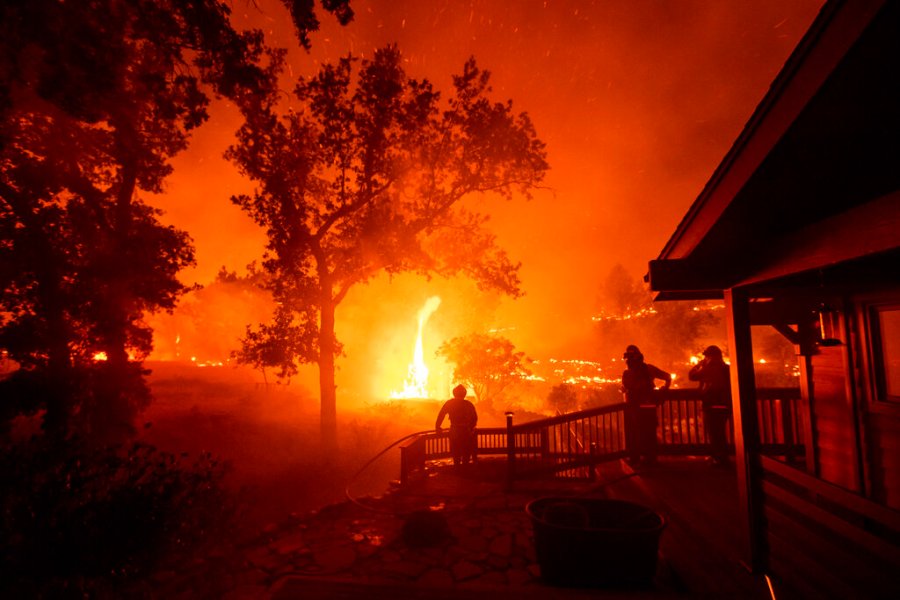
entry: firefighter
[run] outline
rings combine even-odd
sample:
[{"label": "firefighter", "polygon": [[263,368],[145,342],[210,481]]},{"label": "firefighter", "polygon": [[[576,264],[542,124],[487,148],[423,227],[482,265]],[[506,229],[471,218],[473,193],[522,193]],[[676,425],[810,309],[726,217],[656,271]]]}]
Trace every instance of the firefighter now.
[{"label": "firefighter", "polygon": [[657,422],[656,410],[658,403],[655,380],[663,380],[663,389],[669,389],[672,379],[670,374],[653,365],[644,362],[644,356],[636,345],[628,345],[623,356],[627,367],[622,376],[622,387],[626,401],[625,419],[626,447],[634,465],[643,461],[646,465],[655,463],[657,442],[656,436]]},{"label": "firefighter", "polygon": [[731,391],[729,367],[724,361],[722,352],[719,347],[712,345],[703,350],[704,359],[692,368],[688,375],[689,380],[699,382],[701,391],[704,424],[712,450],[712,459],[715,465],[723,466],[727,464],[728,449],[727,434],[728,421],[731,417]]},{"label": "firefighter", "polygon": [[454,465],[467,464],[474,461],[477,447],[477,439],[475,430],[478,418],[476,408],[470,401],[465,399],[467,391],[464,385],[457,385],[453,390],[453,398],[444,403],[438,414],[435,426],[436,432],[440,433],[444,418],[449,415],[450,423],[449,437],[450,443],[450,449],[453,459]]}]

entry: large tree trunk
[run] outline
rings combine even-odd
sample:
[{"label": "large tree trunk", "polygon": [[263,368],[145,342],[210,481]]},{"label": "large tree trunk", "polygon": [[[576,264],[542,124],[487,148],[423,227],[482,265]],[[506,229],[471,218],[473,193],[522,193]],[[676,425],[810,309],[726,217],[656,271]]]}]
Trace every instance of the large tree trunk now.
[{"label": "large tree trunk", "polygon": [[46,398],[46,413],[43,420],[43,427],[47,434],[58,439],[67,437],[71,423],[71,416],[74,410],[72,357],[69,347],[70,335],[64,309],[59,302],[62,297],[56,274],[38,278],[38,284],[42,298],[42,307],[46,315],[46,321],[51,334],[48,350],[47,372],[48,388]]},{"label": "large tree trunk", "polygon": [[130,238],[132,226],[133,212],[132,203],[136,187],[137,175],[133,161],[123,161],[121,186],[117,194],[113,222],[113,230],[110,237],[107,260],[109,261],[111,280],[106,283],[109,287],[106,324],[106,348],[109,364],[115,371],[125,372],[129,361],[127,332],[131,316],[132,294],[130,287],[130,266],[127,262],[129,244],[135,243]]},{"label": "large tree trunk", "polygon": [[318,361],[320,385],[320,416],[321,438],[323,448],[327,451],[337,450],[336,395],[336,390],[334,377],[335,371],[335,336],[334,332],[335,316],[335,306],[329,294],[327,300],[323,298],[320,308],[319,351],[319,357]]},{"label": "large tree trunk", "polygon": [[136,397],[129,355],[128,331],[134,307],[134,298],[131,286],[131,271],[134,267],[128,263],[129,247],[135,241],[131,239],[133,215],[133,201],[137,184],[137,168],[130,154],[127,141],[132,135],[130,128],[126,127],[127,137],[122,134],[126,141],[120,141],[121,163],[120,183],[113,215],[113,230],[110,237],[107,258],[109,262],[111,278],[108,282],[107,313],[105,321],[107,364],[108,374],[94,389],[97,400],[97,414],[90,415],[90,430],[98,443],[115,443],[123,441],[134,434],[133,423],[142,399]]}]

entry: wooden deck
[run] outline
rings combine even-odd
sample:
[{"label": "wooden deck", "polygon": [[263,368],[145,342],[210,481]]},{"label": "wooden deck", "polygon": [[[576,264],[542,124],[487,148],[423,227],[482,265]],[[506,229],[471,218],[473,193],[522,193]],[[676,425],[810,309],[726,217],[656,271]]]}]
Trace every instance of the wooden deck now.
[{"label": "wooden deck", "polygon": [[[745,545],[742,535],[737,480],[733,462],[725,467],[714,467],[705,457],[683,456],[660,457],[654,466],[632,469],[625,460],[611,461],[597,466],[596,482],[577,483],[560,479],[517,480],[511,492],[524,493],[534,497],[549,495],[583,495],[628,500],[651,507],[665,517],[667,524],[660,541],[660,562],[653,589],[642,593],[665,597],[671,595],[675,596],[768,599],[772,597],[768,583],[763,576],[751,574],[744,564],[741,552]],[[506,466],[504,460],[482,460],[479,467],[489,480],[502,481]],[[441,486],[440,476],[432,485]]]},{"label": "wooden deck", "polygon": [[[625,460],[617,460],[597,465],[596,482],[568,483],[563,479],[516,480],[513,486],[514,491],[535,497],[545,495],[583,495],[628,500],[649,506],[664,516],[667,524],[660,541],[660,561],[655,588],[659,595],[681,595],[757,599],[772,598],[768,583],[763,576],[751,574],[743,563],[742,549],[747,546],[742,536],[738,486],[733,462],[725,467],[714,466],[703,457],[683,456],[660,457],[654,466],[632,469]],[[478,466],[488,480],[503,481],[505,468],[505,460],[482,460]],[[440,486],[442,480],[439,476],[431,485]]]},{"label": "wooden deck", "polygon": [[736,475],[733,467],[715,467],[701,458],[661,458],[657,465],[640,470],[631,477],[627,477],[602,486],[607,497],[634,501],[650,506],[666,517],[668,523],[660,542],[661,568],[677,591],[690,595],[750,598],[771,598],[765,577],[751,575],[742,563],[741,550],[743,546]]}]

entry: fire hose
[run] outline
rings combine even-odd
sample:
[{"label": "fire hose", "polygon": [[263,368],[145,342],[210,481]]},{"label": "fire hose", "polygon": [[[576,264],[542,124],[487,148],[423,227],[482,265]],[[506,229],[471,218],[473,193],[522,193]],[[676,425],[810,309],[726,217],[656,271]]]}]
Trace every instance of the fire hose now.
[{"label": "fire hose", "polygon": [[350,494],[350,487],[363,472],[382,456],[390,450],[402,442],[417,436],[434,432],[434,430],[425,430],[406,435],[393,442],[375,455],[354,473],[349,480],[345,488],[345,494],[348,500],[360,507],[364,509],[387,514],[394,514],[393,511],[389,511],[366,505]]}]

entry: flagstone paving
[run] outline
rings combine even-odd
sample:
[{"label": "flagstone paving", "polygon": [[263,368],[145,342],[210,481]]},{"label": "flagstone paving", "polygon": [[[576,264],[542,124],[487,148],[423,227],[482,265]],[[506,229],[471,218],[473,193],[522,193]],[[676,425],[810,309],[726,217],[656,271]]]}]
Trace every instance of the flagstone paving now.
[{"label": "flagstone paving", "polygon": [[[531,500],[544,495],[600,495],[603,491],[595,484],[554,481],[530,484],[517,483],[514,490],[507,490],[495,474],[455,472],[451,467],[438,470],[416,483],[380,496],[345,501],[267,528],[233,556],[205,557],[198,569],[193,584],[183,579],[169,581],[169,589],[178,589],[183,597],[192,597],[185,589],[196,589],[200,579],[211,596],[234,600],[246,598],[357,597],[362,586],[369,590],[394,590],[381,597],[438,598],[433,593],[458,593],[468,597],[476,590],[496,592],[492,597],[520,597],[531,588],[536,597],[563,597],[543,585],[535,554],[532,527],[524,506]],[[450,535],[431,546],[414,547],[404,541],[403,527],[412,513],[429,510],[444,516]],[[564,597],[579,596],[577,590]]]},{"label": "flagstone paving", "polygon": [[[540,572],[536,562],[530,523],[524,507],[533,496],[520,493],[504,494],[499,485],[468,481],[444,474],[443,479],[451,479],[468,492],[463,495],[427,495],[397,491],[380,498],[364,498],[357,503],[347,502],[325,509],[271,533],[270,540],[247,556],[253,567],[266,575],[264,583],[274,587],[282,579],[294,576],[318,576],[343,577],[357,582],[380,583],[408,582],[440,587],[463,585],[530,585],[538,580]],[[406,518],[413,510],[432,509],[445,517],[450,536],[431,547],[411,547],[403,540],[402,529]]]}]

